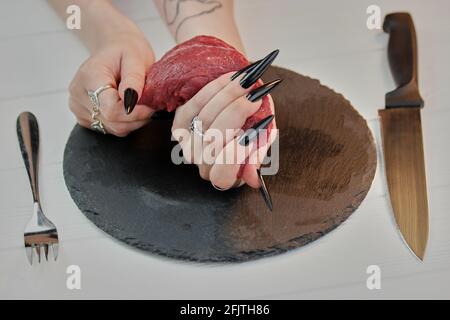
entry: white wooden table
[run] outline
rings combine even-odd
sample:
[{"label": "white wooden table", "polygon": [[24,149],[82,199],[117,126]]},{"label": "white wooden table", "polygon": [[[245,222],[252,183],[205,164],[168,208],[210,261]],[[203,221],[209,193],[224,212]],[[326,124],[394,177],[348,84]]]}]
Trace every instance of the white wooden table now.
[{"label": "white wooden table", "polygon": [[[43,0],[9,0],[0,3],[0,294],[0,298],[220,298],[224,299],[259,298],[450,298],[450,112],[448,98],[450,83],[450,42],[449,1],[407,1],[377,0],[383,16],[390,11],[406,10],[412,13],[416,25],[419,47],[419,77],[421,92],[426,103],[422,114],[426,157],[430,215],[430,238],[425,262],[420,263],[410,254],[397,233],[387,196],[381,154],[373,187],[359,209],[338,229],[310,245],[279,256],[237,265],[204,265],[180,262],[142,253],[118,242],[95,227],[75,206],[64,184],[62,166],[64,146],[75,121],[67,106],[67,86],[78,67],[87,56],[87,52],[75,36],[71,34]],[[277,64],[321,80],[325,84],[344,94],[368,121],[380,148],[380,142],[377,109],[383,107],[385,93],[394,88],[386,57],[387,36],[381,30],[368,30],[366,9],[374,0],[310,1],[236,0],[237,18],[250,58],[257,59],[275,47],[281,50]],[[40,184],[44,211],[57,224],[61,242],[60,254],[57,262],[28,265],[23,247],[23,231],[32,211],[31,194],[16,139],[15,124],[17,115],[24,110],[32,111],[39,119],[41,130]],[[137,22],[153,44],[158,58],[174,44],[150,0],[117,1],[124,12]],[[366,267],[377,264],[381,269],[381,290],[368,290],[366,286]],[[70,264],[81,267],[81,290],[70,290],[66,288],[67,268]]]}]

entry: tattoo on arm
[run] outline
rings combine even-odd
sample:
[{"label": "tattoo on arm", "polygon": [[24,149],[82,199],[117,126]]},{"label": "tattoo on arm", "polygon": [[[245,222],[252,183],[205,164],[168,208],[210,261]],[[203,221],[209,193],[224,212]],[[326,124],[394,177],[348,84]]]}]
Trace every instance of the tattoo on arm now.
[{"label": "tattoo on arm", "polygon": [[[163,7],[164,17],[168,26],[173,26],[175,29],[174,35],[176,40],[178,38],[178,33],[183,24],[189,20],[198,17],[211,13],[219,9],[223,6],[220,0],[164,0]],[[182,7],[190,3],[194,9],[188,10],[189,14]]]}]

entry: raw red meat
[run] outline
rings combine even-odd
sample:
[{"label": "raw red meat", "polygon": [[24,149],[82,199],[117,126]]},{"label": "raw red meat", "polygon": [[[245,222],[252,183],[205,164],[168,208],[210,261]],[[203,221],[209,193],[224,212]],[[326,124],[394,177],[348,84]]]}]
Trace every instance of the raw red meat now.
[{"label": "raw red meat", "polygon": [[[166,53],[158,62],[154,63],[148,71],[145,86],[139,102],[157,110],[163,110],[172,111],[190,99],[203,87],[211,81],[226,73],[239,70],[249,64],[248,60],[237,50],[223,41],[217,38],[209,36],[198,36],[178,45]],[[242,129],[245,130],[251,127],[256,123],[271,114],[270,106],[268,97],[265,97],[260,108],[255,114],[248,118]]]}]

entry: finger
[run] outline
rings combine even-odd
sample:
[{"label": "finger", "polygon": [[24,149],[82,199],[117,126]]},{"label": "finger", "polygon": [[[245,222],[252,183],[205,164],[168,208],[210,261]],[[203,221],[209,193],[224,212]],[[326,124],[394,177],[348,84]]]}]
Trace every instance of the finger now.
[{"label": "finger", "polygon": [[[218,187],[226,189],[231,188],[236,182],[237,176],[242,164],[246,163],[242,176],[238,178],[242,179],[251,186],[255,188],[259,187],[259,181],[255,180],[256,169],[259,168],[270,146],[275,140],[277,132],[274,121],[274,126],[270,133],[269,137],[267,137],[266,132],[262,131],[257,139],[252,142],[246,147],[239,145],[240,137],[237,137],[228,143],[217,157],[215,163],[209,173],[209,177],[212,183]],[[257,143],[259,139],[263,139],[268,142],[257,149]]]},{"label": "finger", "polygon": [[262,147],[256,151],[251,154],[248,160],[248,163],[245,164],[242,172],[241,179],[252,188],[259,188],[260,186],[259,177],[258,179],[257,171],[261,166],[261,164],[264,159],[266,153],[267,153],[268,148]]},{"label": "finger", "polygon": [[[144,121],[151,118],[151,117],[155,111],[155,110],[145,105],[136,105],[132,113],[128,114],[122,113],[116,118],[114,122],[126,122]],[[121,101],[120,101],[116,107],[117,109],[123,108],[123,105]]]},{"label": "finger", "polygon": [[251,142],[248,146],[242,146],[238,141],[238,139],[233,139],[223,148],[216,158],[215,162],[211,169],[210,168],[209,177],[210,181],[217,187],[225,190],[231,188],[236,184],[237,176],[240,166],[250,155],[255,147],[255,142]]},{"label": "finger", "polygon": [[183,152],[183,156],[187,162],[192,164],[203,165],[203,160],[202,156],[203,152],[203,143],[202,138],[196,134],[194,134],[188,130],[183,128],[178,128],[173,134],[175,138],[179,143],[181,147]]},{"label": "finger", "polygon": [[240,178],[248,185],[253,188],[260,188],[260,183],[259,178],[256,170],[260,168],[267,154],[268,150],[275,140],[277,136],[277,132],[275,120],[274,118],[273,123],[273,129],[271,130],[269,138],[266,144],[265,144],[253,152],[252,152],[245,165],[242,174]]},{"label": "finger", "polygon": [[209,128],[219,114],[229,105],[234,101],[240,97],[244,96],[252,90],[252,86],[246,89],[241,86],[240,80],[243,75],[234,80],[229,82],[226,86],[215,95],[210,100],[200,112],[198,115],[202,121],[205,129]]},{"label": "finger", "polygon": [[241,178],[246,184],[253,188],[259,188],[260,186],[259,177],[258,179],[257,171],[260,167],[260,165],[250,164],[246,164],[243,169],[242,175]]},{"label": "finger", "polygon": [[[203,154],[203,158],[212,158],[220,152],[223,147],[235,137],[241,130],[248,117],[254,114],[261,107],[261,99],[280,83],[280,80],[276,80],[259,87],[244,97],[240,97],[234,101],[221,112],[214,121],[209,129],[205,133],[204,141],[205,143]],[[211,169],[211,165],[205,165],[199,169],[202,176],[208,176]],[[270,99],[268,103],[272,103]]]},{"label": "finger", "polygon": [[118,90],[122,101],[124,102],[123,106],[126,113],[128,114],[132,113],[140,96],[141,96],[145,82],[145,73],[147,69],[147,66],[144,59],[138,55],[134,53],[128,53],[123,56],[121,62],[121,79]]},{"label": "finger", "polygon": [[108,123],[104,123],[105,129],[107,133],[112,134],[118,137],[123,137],[127,136],[132,132],[142,127],[147,124],[150,120],[151,119],[147,119],[147,120],[138,121],[126,123],[124,122]]},{"label": "finger", "polygon": [[[70,86],[70,94],[89,110],[91,114],[93,105],[86,91],[94,91],[103,86],[109,85],[113,87],[105,90],[104,90],[98,94],[100,110],[107,122],[114,122],[118,121],[120,116],[125,113],[123,106],[119,106],[120,97],[117,90],[117,80],[120,76],[116,70],[120,70],[120,65],[112,65],[105,56],[100,58],[96,57],[88,60],[81,66]],[[121,61],[120,56],[116,56],[114,61]]]},{"label": "finger", "polygon": [[[121,137],[128,135],[131,131],[135,130],[145,125],[150,121],[150,117],[143,118],[143,120],[137,120],[130,122],[108,122],[101,113],[97,117],[103,124],[107,133],[115,135]],[[84,127],[89,128],[92,122],[91,113],[87,108],[71,98],[69,101],[69,106],[71,110],[75,115],[79,124]],[[148,107],[142,106],[144,111]]]},{"label": "finger", "polygon": [[216,144],[221,141],[213,136],[223,137],[222,142],[222,146],[226,145],[235,136],[236,130],[240,129],[245,123],[248,117],[254,114],[261,107],[261,101],[253,102],[249,101],[246,97],[240,97],[234,101],[221,112],[213,122],[210,127],[205,133],[204,141],[208,142],[214,139]]},{"label": "finger", "polygon": [[[203,138],[203,150],[201,150],[202,154],[202,164],[199,168],[200,176],[205,179],[209,181],[209,175],[210,171],[216,160],[216,158],[220,153],[226,143],[226,138],[220,129],[213,128],[209,128],[207,132],[208,134],[208,142]],[[237,136],[238,132],[239,131],[232,129],[225,129],[225,134],[231,137]]]},{"label": "finger", "polygon": [[105,121],[110,122],[118,122],[125,113],[122,107],[119,106],[120,98],[117,90],[116,89],[116,81],[113,76],[113,75],[107,72],[100,72],[94,69],[90,73],[85,71],[79,71],[76,77],[73,81],[69,89],[71,97],[72,97],[82,105],[92,114],[93,108],[93,104],[87,92],[90,91],[94,91],[103,86],[110,85],[113,87],[102,91],[98,96],[100,107],[100,111],[103,116]]},{"label": "finger", "polygon": [[233,102],[226,108],[219,115],[214,121],[206,132],[203,140],[204,144],[203,154],[203,160],[206,164],[199,169],[201,176],[209,177],[209,173],[214,163],[217,156],[226,144],[236,137],[242,130],[241,129],[247,119],[259,109],[261,102],[251,102],[245,97],[240,97]]},{"label": "finger", "polygon": [[202,110],[198,117],[205,122],[203,126],[207,129],[224,108],[237,98],[251,91],[257,82],[261,83],[263,82],[259,79],[262,75],[272,63],[278,54],[280,50],[275,50],[258,62],[249,70],[248,67],[243,69],[248,71],[244,73],[242,69],[239,73],[241,75],[229,82],[227,86],[212,98]]},{"label": "finger", "polygon": [[198,93],[182,106],[177,109],[174,120],[174,128],[188,128],[193,118],[198,115],[207,103],[221,90],[231,82],[231,77],[233,73],[231,72],[221,76],[205,85]]},{"label": "finger", "polygon": [[[100,113],[102,114],[105,121],[110,123],[117,122],[128,122],[143,121],[150,118],[155,111],[155,110],[145,105],[136,105],[135,109],[131,114],[127,115],[124,110],[122,101],[118,97],[117,91],[114,89],[109,89],[104,91],[99,95],[100,109]],[[86,99],[83,94],[79,93],[78,96],[82,96],[82,98],[77,100],[81,105],[82,103],[84,107],[89,113],[93,113],[93,105],[89,98]],[[116,92],[106,92],[112,90]],[[81,92],[85,90],[83,89]]]},{"label": "finger", "polygon": [[140,56],[133,53],[129,53],[122,56],[121,67],[120,82],[118,90],[120,96],[123,101],[124,99],[124,93],[126,89],[131,88],[137,92],[139,96],[142,92],[145,82],[145,74],[147,70],[147,66],[144,60]]},{"label": "finger", "polygon": [[70,96],[69,99],[69,103],[68,103],[70,111],[73,113],[77,120],[82,120],[86,122],[91,120],[91,115],[89,111],[85,108],[85,106],[80,104],[74,97]]}]

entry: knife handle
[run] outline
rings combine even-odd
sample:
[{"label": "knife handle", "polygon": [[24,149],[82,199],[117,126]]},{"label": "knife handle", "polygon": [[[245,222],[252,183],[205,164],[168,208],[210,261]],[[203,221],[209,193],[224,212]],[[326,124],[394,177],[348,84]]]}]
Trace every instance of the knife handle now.
[{"label": "knife handle", "polygon": [[390,34],[388,45],[388,57],[391,71],[398,88],[386,94],[386,108],[407,107],[423,107],[424,102],[420,95],[418,87],[418,72],[417,67],[418,63],[416,34],[413,21],[409,13],[405,12],[397,12],[386,15],[382,29],[386,32]]}]

